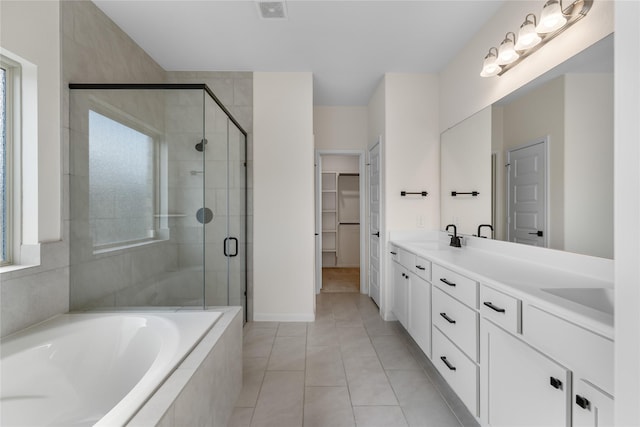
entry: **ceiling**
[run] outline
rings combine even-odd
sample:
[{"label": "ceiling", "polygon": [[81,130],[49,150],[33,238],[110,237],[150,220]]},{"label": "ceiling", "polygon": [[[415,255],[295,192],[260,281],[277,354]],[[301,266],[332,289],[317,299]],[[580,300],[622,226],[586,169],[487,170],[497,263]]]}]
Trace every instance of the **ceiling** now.
[{"label": "ceiling", "polygon": [[314,77],[314,105],[365,105],[385,72],[438,73],[500,7],[504,0],[341,1],[325,0],[290,0],[286,1],[287,19],[268,20],[261,18],[255,1],[235,0],[230,1],[110,0],[92,1],[167,71],[311,71]]}]

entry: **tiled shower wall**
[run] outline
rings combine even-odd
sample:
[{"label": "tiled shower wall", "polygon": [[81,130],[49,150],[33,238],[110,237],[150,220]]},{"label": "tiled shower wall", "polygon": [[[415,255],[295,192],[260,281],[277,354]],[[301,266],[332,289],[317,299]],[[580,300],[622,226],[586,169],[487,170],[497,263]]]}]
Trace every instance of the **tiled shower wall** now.
[{"label": "tiled shower wall", "polygon": [[[164,131],[170,161],[168,165],[169,193],[169,214],[185,214],[167,219],[172,236],[167,242],[94,256],[88,244],[72,245],[71,263],[72,267],[70,297],[72,310],[96,306],[189,304],[201,297],[202,265],[202,234],[194,214],[202,202],[202,175],[190,172],[202,170],[201,155],[193,148],[203,135],[196,122],[202,118],[202,92],[193,91],[168,94],[155,107],[163,104],[164,124],[156,126]],[[184,72],[165,72],[91,2],[62,2],[64,74],[64,111],[68,111],[69,100],[68,82],[186,82],[206,83],[250,134],[252,126],[252,73]],[[219,208],[217,218],[206,228],[206,292],[208,305],[227,305],[225,258],[220,255],[224,218]],[[205,200],[214,210],[224,203],[219,175],[221,158],[219,144],[226,127],[221,112],[213,112],[215,105],[207,101],[207,134],[208,144],[205,186]],[[71,134],[71,158],[67,178],[75,194],[86,194],[86,142],[85,129],[69,129],[69,116],[64,121],[68,141]],[[75,243],[87,237],[86,201],[73,197],[67,223]],[[237,230],[240,226],[239,212],[245,205],[238,189],[229,193],[231,235],[240,235]],[[237,258],[230,258],[232,284],[244,281],[244,272],[234,268],[243,255],[242,251]],[[232,305],[240,305],[242,296],[237,285],[228,297]],[[229,171],[232,184],[236,183],[239,172],[245,173],[236,161]],[[247,168],[251,170],[249,149]],[[234,160],[233,149],[229,156]]]},{"label": "tiled shower wall", "polygon": [[[63,241],[41,244],[42,263],[38,268],[2,274],[2,311],[0,336],[6,335],[69,309],[70,294],[69,285],[69,243],[72,236],[72,210],[69,198],[71,185],[84,185],[82,179],[73,179],[82,173],[81,164],[76,156],[84,157],[82,150],[71,151],[70,104],[69,83],[98,82],[160,83],[168,81],[194,81],[207,83],[248,132],[248,216],[249,237],[252,231],[252,173],[252,73],[167,73],[132,40],[90,1],[61,1],[59,5],[62,61],[61,114],[63,189]],[[100,299],[110,299],[115,287],[125,286],[121,290],[128,289],[123,283],[117,284],[112,272],[135,268],[138,277],[153,277],[154,264],[165,254],[160,254],[161,249],[157,245],[149,250],[131,250],[118,257],[104,257],[94,265],[96,270],[86,269],[87,277],[86,287],[72,303],[71,309],[97,304]],[[248,237],[248,292],[250,297],[252,280],[251,269],[252,261],[251,238]],[[231,295],[232,304],[236,304],[238,295]],[[251,298],[249,298],[249,313],[251,313]]]}]

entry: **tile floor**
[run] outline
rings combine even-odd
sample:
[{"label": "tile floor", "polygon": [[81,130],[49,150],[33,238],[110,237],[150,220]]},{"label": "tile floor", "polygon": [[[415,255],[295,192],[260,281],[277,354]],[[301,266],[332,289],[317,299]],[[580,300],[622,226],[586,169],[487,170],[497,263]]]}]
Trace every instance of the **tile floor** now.
[{"label": "tile floor", "polygon": [[398,322],[385,322],[379,316],[377,306],[365,295],[349,293],[318,294],[316,322],[310,323],[285,323],[263,322],[248,323],[244,329],[244,382],[228,427],[248,427],[271,426],[277,427],[406,426],[477,426],[476,422],[459,400],[444,383],[442,379]]}]

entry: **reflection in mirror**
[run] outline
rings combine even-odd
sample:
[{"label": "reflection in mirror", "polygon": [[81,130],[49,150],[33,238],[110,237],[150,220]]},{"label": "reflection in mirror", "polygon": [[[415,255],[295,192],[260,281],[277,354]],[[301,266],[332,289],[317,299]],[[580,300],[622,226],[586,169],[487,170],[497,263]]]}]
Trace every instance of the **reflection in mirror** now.
[{"label": "reflection in mirror", "polygon": [[[610,35],[522,88],[443,133],[441,141],[441,227],[454,222],[462,234],[475,235],[480,224],[489,223],[494,226],[493,238],[608,258],[613,258],[613,35]],[[464,199],[451,196],[452,186],[470,185],[458,191],[478,190],[480,194],[476,197],[466,195]],[[493,189],[489,194],[477,189],[472,186]],[[486,228],[481,235],[491,237]]]}]

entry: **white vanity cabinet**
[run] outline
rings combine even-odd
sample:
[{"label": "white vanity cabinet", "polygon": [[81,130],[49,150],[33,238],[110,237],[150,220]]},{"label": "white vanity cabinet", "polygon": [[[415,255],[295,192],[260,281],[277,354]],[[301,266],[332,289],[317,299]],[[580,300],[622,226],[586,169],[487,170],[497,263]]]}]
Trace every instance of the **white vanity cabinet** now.
[{"label": "white vanity cabinet", "polygon": [[569,406],[571,395],[571,372],[562,366],[516,337],[510,334],[488,321],[483,319],[481,324],[482,342],[481,358],[483,359],[482,388],[480,392],[482,396],[483,420],[487,426],[516,426],[520,425],[551,426],[569,426],[571,421]]},{"label": "white vanity cabinet", "polygon": [[[535,287],[538,282],[547,287],[556,281],[563,284],[572,280],[580,286],[586,279],[582,276],[564,272],[561,283],[550,270],[539,276],[529,269],[528,276],[518,277],[514,266],[510,266],[508,276],[499,270],[501,259],[493,260],[491,255],[453,252],[449,249],[433,249],[426,251],[403,246],[392,249],[393,287],[393,312],[464,404],[483,426],[613,426],[613,341],[605,323],[599,319],[548,299]],[[529,287],[521,286],[524,281]]]}]

